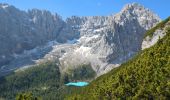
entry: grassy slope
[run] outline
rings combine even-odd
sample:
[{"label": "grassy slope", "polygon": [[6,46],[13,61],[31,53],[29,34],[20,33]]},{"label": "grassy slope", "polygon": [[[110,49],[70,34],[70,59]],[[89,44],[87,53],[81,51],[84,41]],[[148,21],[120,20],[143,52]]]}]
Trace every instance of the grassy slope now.
[{"label": "grassy slope", "polygon": [[[86,100],[101,100],[122,99],[154,99],[158,98],[162,100],[170,98],[170,27],[165,37],[157,42],[157,44],[152,47],[140,52],[139,54],[132,59],[126,63],[122,64],[119,68],[114,69],[110,72],[100,77],[95,80],[88,86],[82,89],[83,92],[73,94],[67,98],[65,99]],[[156,28],[161,28],[166,23],[164,23],[158,27]]]}]

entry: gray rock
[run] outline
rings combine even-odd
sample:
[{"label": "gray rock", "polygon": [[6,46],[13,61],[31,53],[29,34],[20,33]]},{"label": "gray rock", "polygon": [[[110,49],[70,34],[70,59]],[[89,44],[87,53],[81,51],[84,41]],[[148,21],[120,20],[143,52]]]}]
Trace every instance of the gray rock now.
[{"label": "gray rock", "polygon": [[13,54],[20,54],[25,50],[29,50],[41,45],[43,45],[49,41],[53,40],[57,40],[60,42],[65,42],[69,39],[73,39],[74,36],[73,31],[69,27],[62,19],[59,15],[55,14],[54,15],[49,12],[49,11],[34,9],[27,12],[21,11],[13,6],[6,4],[0,4],[0,47],[1,45],[0,54],[0,65],[3,65],[14,59]]},{"label": "gray rock", "polygon": [[[100,75],[110,70],[115,67],[117,67],[122,63],[126,61],[132,57],[136,53],[141,49],[142,40],[145,32],[159,22],[160,18],[151,11],[136,3],[128,4],[116,15],[104,16],[98,16],[80,17],[74,16],[63,21],[61,17],[56,14],[52,14],[48,11],[35,9],[27,11],[28,12],[21,11],[14,7],[6,4],[0,4],[0,43],[1,48],[0,51],[0,64],[4,69],[4,64],[8,69],[16,68],[24,66],[27,63],[24,61],[30,61],[31,64],[38,63],[45,60],[53,60],[58,59],[60,62],[62,72],[63,71],[70,67],[76,67],[82,64],[91,64],[94,70]],[[60,43],[47,46],[49,41],[56,41]],[[35,52],[31,52],[28,54],[24,52],[25,50],[30,51],[35,50],[33,49],[38,48]],[[22,59],[22,64],[20,63],[20,59]]]},{"label": "gray rock", "polygon": [[121,12],[115,15],[107,16],[102,16],[82,17],[78,17],[74,16],[70,18],[67,19],[67,24],[68,24],[73,27],[73,28],[76,32],[80,34],[80,38],[78,39],[76,44],[74,44],[72,50],[69,51],[64,54],[60,59],[61,65],[66,68],[62,69],[64,70],[70,67],[75,67],[81,64],[87,63],[85,64],[91,63],[92,66],[95,71],[100,75],[110,70],[114,67],[117,67],[122,63],[128,60],[141,49],[141,46],[144,34],[147,30],[151,28],[157,23],[160,21],[160,18],[151,11],[136,3],[131,3],[133,4],[128,4],[123,8]]}]

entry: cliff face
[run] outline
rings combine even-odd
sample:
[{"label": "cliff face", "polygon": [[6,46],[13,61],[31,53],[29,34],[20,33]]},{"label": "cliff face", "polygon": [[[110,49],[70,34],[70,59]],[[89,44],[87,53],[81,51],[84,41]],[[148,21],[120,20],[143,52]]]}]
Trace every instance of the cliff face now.
[{"label": "cliff face", "polygon": [[68,19],[67,22],[69,24],[80,34],[80,37],[75,48],[71,51],[70,51],[64,55],[60,61],[61,61],[64,67],[68,66],[69,67],[70,65],[75,66],[78,64],[85,63],[91,63],[93,67],[99,74],[103,74],[103,73],[108,71],[114,67],[118,67],[121,63],[126,61],[130,58],[137,52],[141,49],[141,45],[144,34],[147,30],[153,27],[156,23],[160,21],[159,17],[153,13],[151,11],[136,3],[132,3],[134,4],[129,4],[124,7],[121,12],[115,15],[107,16],[102,16],[84,17],[78,18],[80,17],[73,17]]},{"label": "cliff face", "polygon": [[[93,68],[99,75],[104,73],[115,67],[119,66],[123,62],[127,60],[133,56],[137,52],[141,49],[141,45],[144,33],[158,22],[160,21],[159,17],[149,10],[140,5],[136,3],[132,3],[134,4],[129,4],[124,7],[121,12],[115,15],[106,16],[102,16],[80,17],[74,16],[63,21],[60,16],[56,14],[52,14],[48,11],[43,11],[35,9],[31,10],[27,12],[21,11],[14,7],[6,4],[0,4],[0,38],[1,42],[0,43],[1,47],[0,52],[0,64],[1,66],[5,65],[6,68],[10,66],[11,68],[15,67],[19,67],[24,66],[19,64],[21,61],[20,59],[27,61],[36,58],[38,62],[42,60],[51,60],[58,59],[61,65],[61,69],[64,70],[70,67],[76,67],[81,64],[91,64]],[[36,48],[36,51],[32,52],[22,52],[27,50],[32,50]],[[56,41],[48,45],[49,41]],[[39,55],[42,55],[43,52],[43,58],[40,59]],[[48,52],[44,52],[48,49]]]},{"label": "cliff face", "polygon": [[[147,31],[145,37],[147,37],[143,40],[146,41],[145,39],[149,36],[150,40],[152,43],[152,45],[149,44],[148,48],[139,53],[134,57],[130,60],[123,64],[118,68],[116,68],[94,80],[87,87],[83,88],[82,92],[74,92],[65,100],[76,99],[83,100],[89,99],[96,100],[100,99],[102,100],[106,99],[106,100],[127,99],[155,99],[153,98],[167,99],[169,98],[170,88],[169,84],[170,80],[169,81],[170,65],[170,18],[169,18],[164,21],[158,24],[154,27]],[[161,36],[158,40],[157,36]]]},{"label": "cliff face", "polygon": [[1,24],[0,31],[0,38],[1,42],[0,43],[1,47],[0,52],[0,65],[2,65],[8,63],[15,57],[13,55],[22,53],[25,50],[29,50],[34,48],[40,45],[43,45],[49,41],[58,39],[58,41],[63,42],[64,42],[69,39],[72,39],[74,34],[71,29],[69,31],[69,26],[67,26],[65,22],[61,19],[59,15],[55,14],[55,15],[52,14],[48,11],[43,11],[36,9],[30,10],[27,12],[21,11],[13,6],[11,6],[7,4],[0,4],[0,26]]}]

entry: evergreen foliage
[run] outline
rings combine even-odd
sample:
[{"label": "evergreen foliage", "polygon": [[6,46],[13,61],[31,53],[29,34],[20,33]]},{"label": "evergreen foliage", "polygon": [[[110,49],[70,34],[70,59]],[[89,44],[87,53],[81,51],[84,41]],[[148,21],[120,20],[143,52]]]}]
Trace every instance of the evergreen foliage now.
[{"label": "evergreen foliage", "polygon": [[[123,64],[121,66],[102,76],[93,81],[90,85],[85,88],[79,93],[72,94],[72,95],[67,97],[66,100],[121,100],[127,99],[130,100],[145,100],[147,99],[152,100],[156,99],[163,100],[168,100],[170,97],[170,27],[168,27],[166,32],[166,36],[158,41],[155,45],[150,48],[146,49],[142,51],[136,56],[134,58]],[[162,25],[156,28],[164,27],[165,21],[164,21]]]},{"label": "evergreen foliage", "polygon": [[59,67],[53,62],[46,62],[48,63],[41,64],[37,66],[31,67],[27,69],[23,70],[21,70],[10,75],[5,77],[1,78],[0,83],[0,97],[2,97],[8,99],[14,99],[17,94],[19,93],[30,92],[34,93],[35,96],[44,96],[48,95],[47,91],[54,89],[58,89],[60,86],[60,74]]},{"label": "evergreen foliage", "polygon": [[[91,82],[88,86],[80,88],[72,86],[68,87],[63,84],[75,80],[87,80],[93,78],[95,74],[90,65],[82,65],[73,70],[74,69],[70,69],[67,74],[62,75],[58,67],[55,62],[49,62],[23,70],[19,71],[7,76],[0,79],[0,98],[10,100],[14,99],[16,96],[16,100],[41,100],[43,97],[43,100],[63,100],[64,97],[67,100],[112,100],[127,99],[131,100],[145,99],[149,99],[154,100],[152,99],[168,100],[170,97],[170,27],[166,27],[166,35],[161,39],[153,46],[140,52],[133,58],[119,67],[114,69],[108,73],[99,77],[95,80]],[[153,33],[157,29],[165,27],[165,25],[170,18],[162,22],[152,29],[148,31],[147,35]]]},{"label": "evergreen foliage", "polygon": [[16,100],[43,100],[39,97],[36,97],[32,95],[34,94],[30,93],[26,93],[22,94],[18,94],[16,97]]},{"label": "evergreen foliage", "polygon": [[87,80],[91,79],[95,77],[95,73],[89,64],[87,65],[82,65],[75,69],[70,70],[70,74],[65,75],[61,74],[58,65],[55,63],[57,62],[48,62],[35,66],[22,70],[20,70],[5,77],[2,77],[0,80],[0,98],[7,100],[13,100],[16,96],[16,100],[38,100],[42,98],[44,100],[63,100],[64,97],[68,94],[74,93],[72,92],[79,89],[76,88],[78,87],[69,87],[65,86],[65,83],[75,80]]},{"label": "evergreen foliage", "polygon": [[96,72],[92,69],[91,64],[81,64],[83,65],[79,65],[77,68],[69,69],[68,70],[64,75],[65,80],[64,78],[65,82],[63,83],[66,83],[70,81],[85,80],[89,80],[95,77],[96,76]]}]

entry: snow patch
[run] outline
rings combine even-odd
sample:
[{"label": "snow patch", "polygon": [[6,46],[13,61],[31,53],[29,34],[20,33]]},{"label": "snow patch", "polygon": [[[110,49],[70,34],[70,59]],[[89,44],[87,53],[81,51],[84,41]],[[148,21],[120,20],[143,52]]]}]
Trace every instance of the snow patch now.
[{"label": "snow patch", "polygon": [[91,36],[83,36],[78,40],[77,41],[84,43],[86,43],[94,39],[96,39],[100,37],[99,35],[95,35]]},{"label": "snow patch", "polygon": [[1,7],[4,9],[10,6],[8,5],[2,5]]},{"label": "snow patch", "polygon": [[78,53],[86,57],[91,54],[90,52],[91,48],[89,47],[79,46],[81,47],[77,49],[76,48],[75,53]]},{"label": "snow patch", "polygon": [[68,53],[65,53],[62,55],[63,56],[59,58],[60,61],[64,59]]},{"label": "snow patch", "polygon": [[100,32],[105,29],[101,28],[99,29],[95,29],[94,32]]},{"label": "snow patch", "polygon": [[35,24],[37,20],[37,19],[36,15],[32,20]]}]

